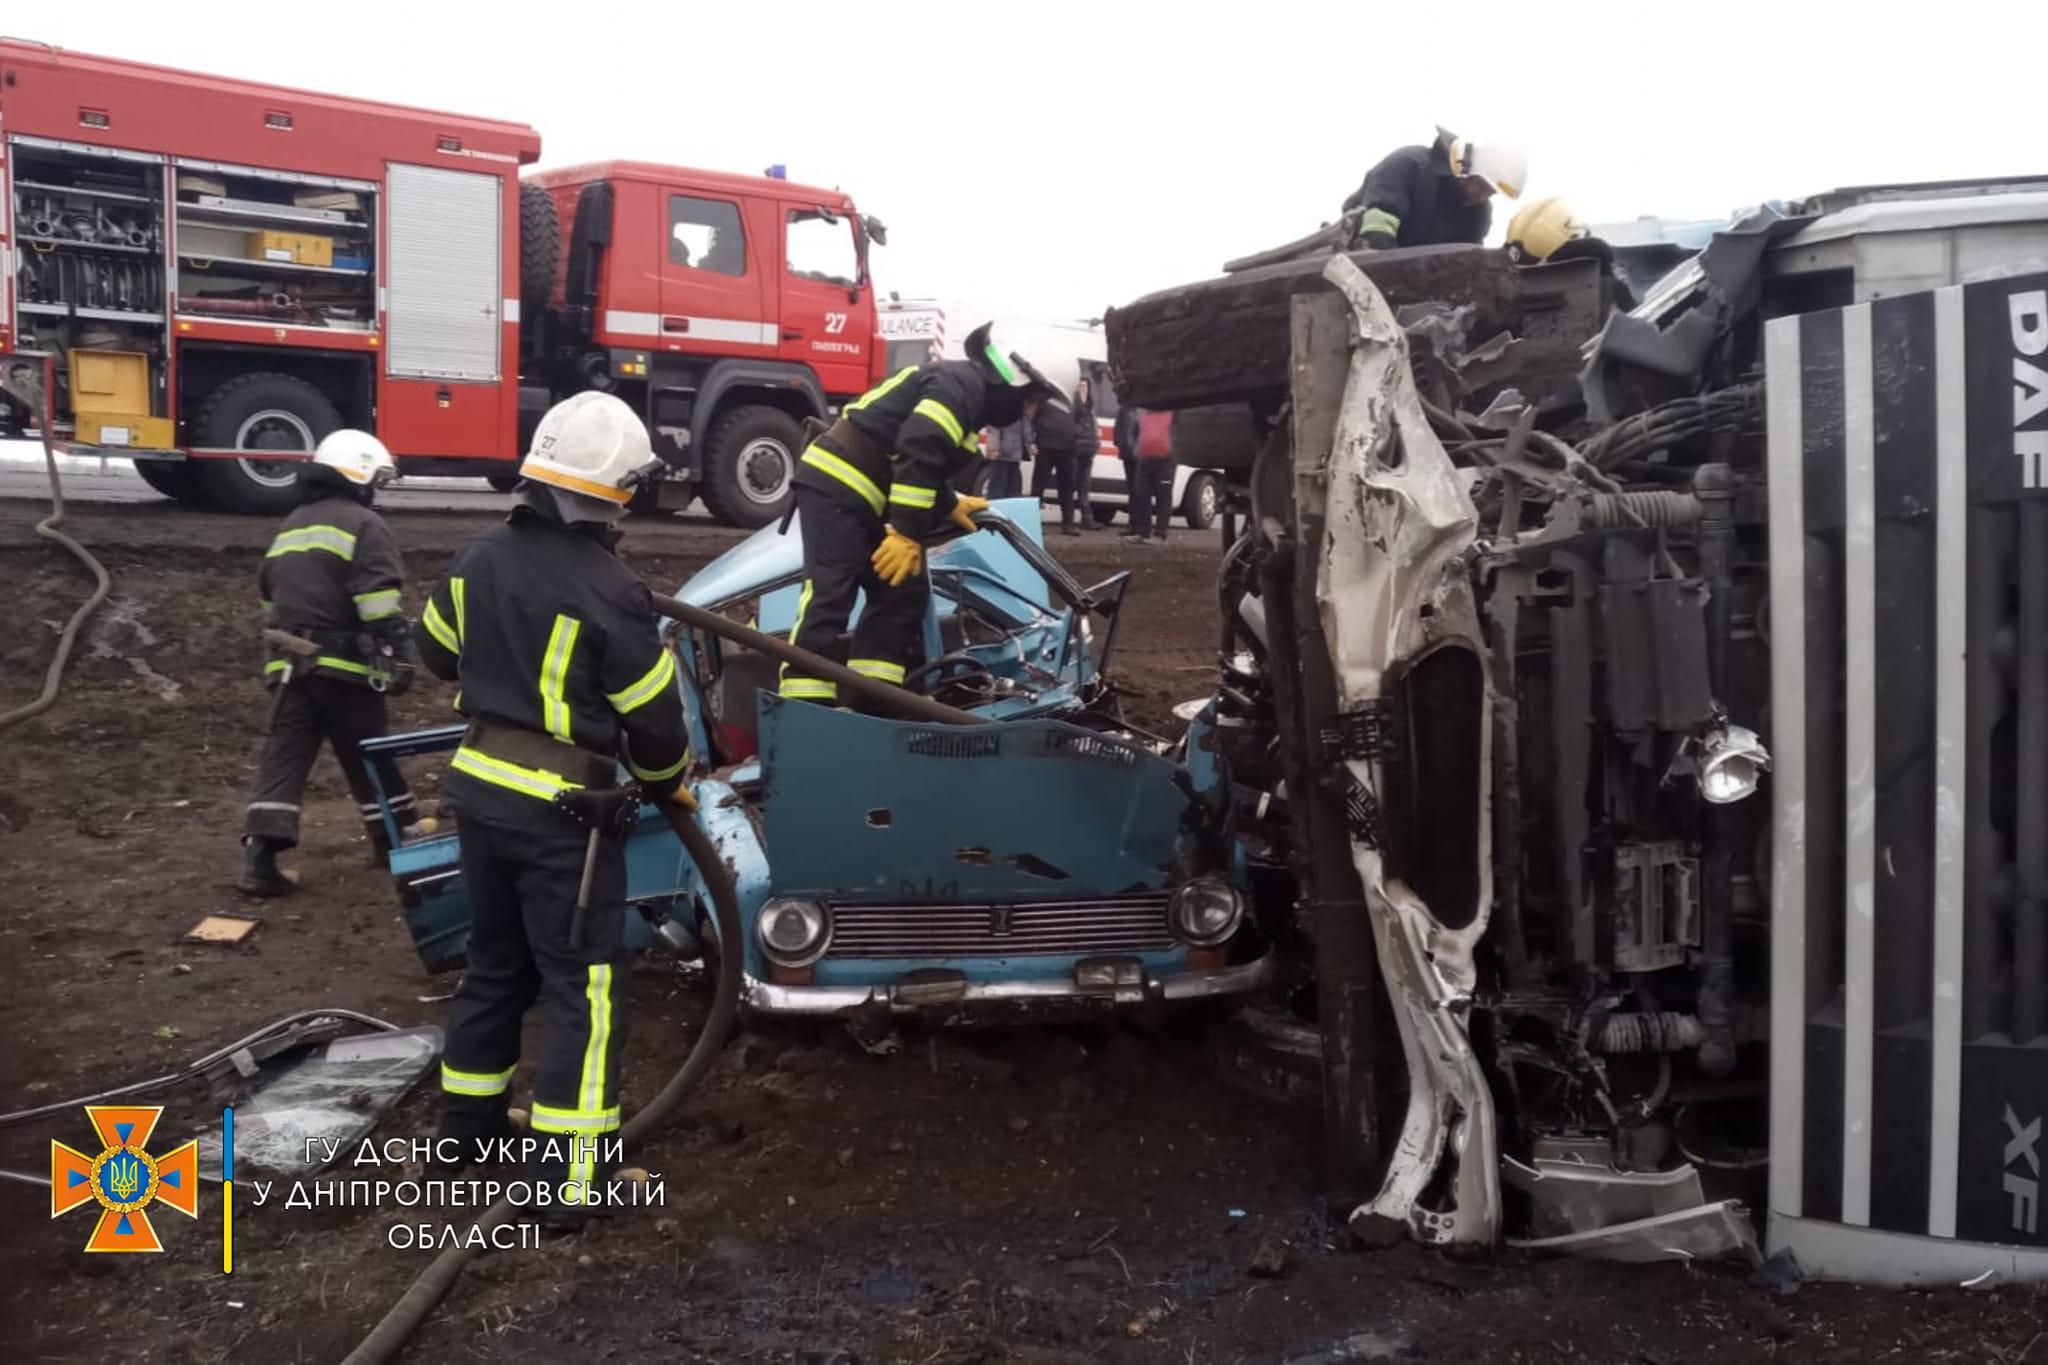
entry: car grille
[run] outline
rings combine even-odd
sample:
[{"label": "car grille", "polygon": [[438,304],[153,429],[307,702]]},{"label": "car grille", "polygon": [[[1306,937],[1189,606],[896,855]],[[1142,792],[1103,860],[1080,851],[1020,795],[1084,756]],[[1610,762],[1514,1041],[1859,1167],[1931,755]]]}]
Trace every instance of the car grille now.
[{"label": "car grille", "polygon": [[1167,896],[1163,894],[1011,905],[907,904],[833,905],[833,935],[825,957],[841,959],[927,957],[1120,954],[1162,950],[1175,946],[1167,923]]}]

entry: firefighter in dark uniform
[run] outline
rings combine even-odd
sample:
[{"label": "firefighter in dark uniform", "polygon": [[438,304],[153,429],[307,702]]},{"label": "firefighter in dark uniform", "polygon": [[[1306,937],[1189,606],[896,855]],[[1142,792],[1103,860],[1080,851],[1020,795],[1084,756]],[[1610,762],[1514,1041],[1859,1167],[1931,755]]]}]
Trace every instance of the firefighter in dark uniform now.
[{"label": "firefighter in dark uniform", "polygon": [[[402,691],[413,669],[408,623],[401,612],[402,560],[388,525],[370,508],[377,488],[395,470],[391,455],[374,435],[344,428],[323,438],[300,478],[301,501],[273,539],[259,572],[259,591],[271,657],[264,668],[272,696],[269,736],[260,761],[257,788],[245,814],[244,866],[236,886],[246,894],[267,896],[288,893],[295,883],[277,866],[277,855],[298,843],[304,786],[323,741],[332,746],[380,863],[391,845],[360,743],[386,732],[386,696]],[[415,801],[393,764],[381,764],[378,773],[402,838],[416,828]]]},{"label": "firefighter in dark uniform", "polygon": [[1398,148],[1370,169],[1359,189],[1345,199],[1342,210],[1356,240],[1373,249],[1484,242],[1492,222],[1491,200],[1495,192],[1518,199],[1526,182],[1526,157],[1517,149],[1504,144],[1475,144],[1440,128],[1433,144]]},{"label": "firefighter in dark uniform", "polygon": [[[654,458],[644,424],[623,401],[593,390],[551,408],[537,427],[509,519],[463,546],[414,628],[422,660],[437,676],[460,683],[456,708],[470,720],[445,785],[445,804],[458,820],[460,866],[473,907],[467,969],[451,1006],[446,1031],[441,1134],[463,1145],[507,1134],[508,1089],[520,1056],[521,1017],[538,998],[545,1015],[531,1110],[531,1135],[545,1143],[532,1177],[551,1192],[539,1213],[545,1222],[577,1222],[581,1194],[610,1180],[600,1147],[620,1129],[620,1062],[627,1034],[629,996],[623,832],[646,799],[690,802],[680,786],[687,758],[685,724],[674,659],[661,640],[650,590],[616,557],[616,520]],[[590,886],[586,911],[576,910],[588,858]]]},{"label": "firefighter in dark uniform", "polygon": [[[949,523],[973,532],[973,514],[987,507],[987,500],[954,490],[953,481],[980,461],[978,434],[983,427],[1002,428],[1028,415],[1054,389],[1022,356],[1002,354],[985,324],[967,336],[964,361],[939,361],[904,369],[845,406],[835,423],[808,445],[795,475],[795,509],[802,533],[805,573],[792,643],[871,678],[900,685],[921,656],[929,585],[923,564],[923,539]],[[839,700],[837,685],[785,663],[780,674],[780,696],[832,704]],[[849,648],[843,634],[859,593],[866,599]]]}]

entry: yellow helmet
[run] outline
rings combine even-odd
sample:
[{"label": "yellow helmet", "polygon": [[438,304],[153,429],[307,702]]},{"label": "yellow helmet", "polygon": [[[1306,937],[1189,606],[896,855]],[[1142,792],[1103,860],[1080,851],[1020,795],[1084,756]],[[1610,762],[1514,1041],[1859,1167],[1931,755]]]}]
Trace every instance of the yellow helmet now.
[{"label": "yellow helmet", "polygon": [[1567,242],[1585,235],[1587,229],[1575,216],[1562,198],[1548,197],[1528,203],[1515,214],[1507,229],[1506,244],[1522,258],[1537,261],[1546,260]]}]

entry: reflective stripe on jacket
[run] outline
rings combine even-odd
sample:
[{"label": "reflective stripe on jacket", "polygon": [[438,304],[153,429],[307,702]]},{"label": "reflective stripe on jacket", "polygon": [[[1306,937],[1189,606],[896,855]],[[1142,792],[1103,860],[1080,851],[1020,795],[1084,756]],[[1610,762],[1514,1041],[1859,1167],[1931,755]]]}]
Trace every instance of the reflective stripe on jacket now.
[{"label": "reflective stripe on jacket", "polygon": [[[543,735],[591,754],[617,757],[652,791],[661,796],[678,787],[687,759],[685,722],[674,657],[659,639],[657,614],[649,589],[613,553],[610,534],[594,527],[569,527],[523,505],[505,523],[474,538],[459,550],[447,576],[433,591],[414,631],[422,662],[438,676],[461,683],[456,706],[463,715]],[[453,766],[479,780],[543,800],[574,780],[466,746]]]},{"label": "reflective stripe on jacket", "polygon": [[844,407],[840,415],[865,441],[866,449],[854,449],[828,432],[814,440],[800,461],[795,480],[866,511],[907,535],[920,539],[948,519],[956,496],[950,480],[979,457],[979,431],[984,424],[986,381],[970,363],[944,360],[901,370]]},{"label": "reflective stripe on jacket", "polygon": [[[363,682],[369,677],[362,650],[354,643],[359,635],[402,637],[408,625],[402,613],[403,562],[393,535],[381,517],[347,493],[309,486],[304,503],[284,519],[259,568],[259,601],[267,624],[318,642],[324,653],[314,661],[316,672]],[[265,669],[266,679],[283,674],[288,657],[273,650]]]}]

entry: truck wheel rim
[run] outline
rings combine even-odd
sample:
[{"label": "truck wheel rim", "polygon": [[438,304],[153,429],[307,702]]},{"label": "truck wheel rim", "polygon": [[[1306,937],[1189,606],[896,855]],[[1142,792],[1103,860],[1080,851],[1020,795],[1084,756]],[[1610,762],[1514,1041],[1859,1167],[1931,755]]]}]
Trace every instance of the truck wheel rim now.
[{"label": "truck wheel rim", "polygon": [[1216,513],[1219,497],[1217,489],[1213,482],[1204,482],[1200,489],[1198,501],[1199,510],[1205,520],[1213,519]]},{"label": "truck wheel rim", "polygon": [[737,463],[738,483],[743,494],[751,502],[763,505],[779,502],[789,490],[793,469],[789,451],[782,443],[771,438],[757,438],[742,448]]},{"label": "truck wheel rim", "polygon": [[[242,422],[236,434],[235,448],[242,449],[312,452],[317,443],[309,426],[295,413],[281,409],[268,409],[252,414]],[[246,477],[252,482],[267,488],[283,488],[292,486],[298,478],[297,461],[237,460]]]}]

